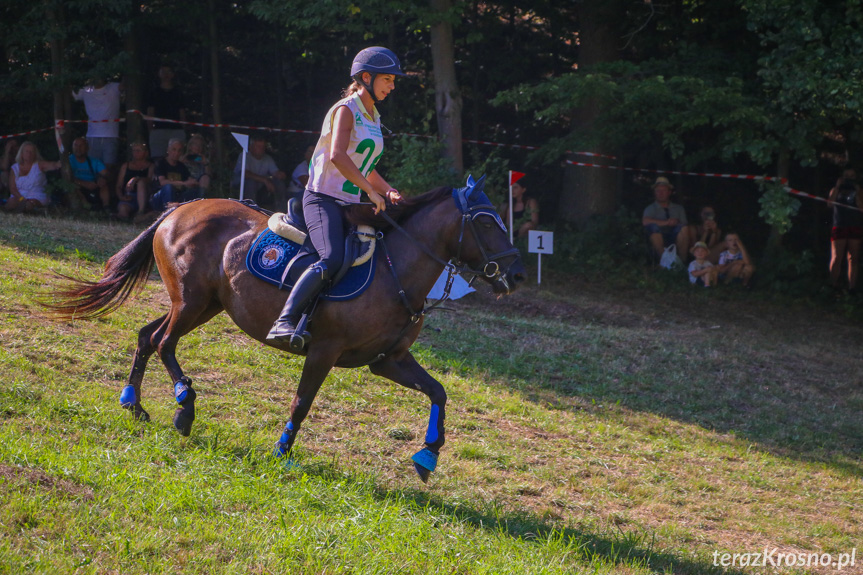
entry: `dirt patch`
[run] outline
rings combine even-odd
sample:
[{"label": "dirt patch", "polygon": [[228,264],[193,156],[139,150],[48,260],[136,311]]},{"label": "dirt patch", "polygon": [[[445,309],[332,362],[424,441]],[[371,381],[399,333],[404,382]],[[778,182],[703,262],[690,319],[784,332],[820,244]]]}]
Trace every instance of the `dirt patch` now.
[{"label": "dirt patch", "polygon": [[4,464],[0,464],[0,479],[16,484],[21,484],[38,487],[47,491],[56,491],[72,497],[87,500],[93,500],[93,492],[91,488],[76,483],[70,480],[54,477],[41,470]]}]

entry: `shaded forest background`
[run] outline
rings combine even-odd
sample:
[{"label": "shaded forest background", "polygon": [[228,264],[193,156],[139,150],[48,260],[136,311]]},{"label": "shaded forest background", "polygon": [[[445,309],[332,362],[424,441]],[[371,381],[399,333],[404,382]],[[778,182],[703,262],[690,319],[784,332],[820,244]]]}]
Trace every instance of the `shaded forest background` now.
[{"label": "shaded forest background", "polygon": [[[566,166],[565,159],[645,169],[763,174],[787,177],[792,187],[825,196],[845,163],[861,167],[861,78],[863,9],[859,1],[711,0],[646,0],[494,2],[439,0],[417,3],[392,0],[299,2],[295,0],[207,1],[47,0],[28,3],[3,0],[0,10],[4,31],[0,64],[0,135],[53,125],[54,118],[84,119],[83,107],[71,100],[70,92],[98,76],[125,81],[126,107],[142,109],[160,63],[173,65],[193,121],[319,131],[322,116],[349,82],[348,71],[355,52],[368,45],[384,45],[398,52],[409,75],[381,107],[385,125],[395,133],[379,168],[398,188],[415,193],[433,185],[458,183],[466,172],[489,172],[492,197],[503,199],[506,169],[527,171],[529,190],[540,198],[545,229],[587,231],[615,242],[633,243],[642,208],[652,200],[650,173]],[[822,203],[795,199],[778,187],[725,179],[676,176],[677,198],[693,219],[706,202],[716,206],[720,225],[741,231],[756,254],[779,245],[798,259],[821,261],[828,251],[830,213]],[[315,136],[278,133],[270,137],[279,166],[290,171]],[[227,134],[203,128],[228,170],[240,149]],[[47,157],[58,154],[50,132],[33,137]],[[453,141],[463,139],[540,147],[534,151]],[[596,160],[567,154],[568,149],[614,155],[617,160]],[[131,114],[122,132],[132,138],[144,128]],[[66,138],[85,132],[81,123]]]}]

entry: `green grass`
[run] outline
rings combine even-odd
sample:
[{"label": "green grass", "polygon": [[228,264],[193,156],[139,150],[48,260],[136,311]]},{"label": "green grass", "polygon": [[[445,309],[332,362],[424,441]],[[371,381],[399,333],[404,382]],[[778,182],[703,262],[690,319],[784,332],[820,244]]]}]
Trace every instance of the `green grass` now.
[{"label": "green grass", "polygon": [[142,294],[114,314],[92,322],[54,322],[43,317],[33,299],[52,285],[51,272],[96,278],[104,261],[139,231],[125,225],[0,215],[0,512],[0,573],[764,573],[764,569],[713,567],[713,552],[747,553],[775,547],[784,552],[848,553],[857,545],[857,565],[840,573],[861,573],[863,442],[863,329],[832,312],[733,301],[699,292],[675,293],[671,302],[660,293],[616,290],[545,273],[542,291],[533,286],[500,301],[483,292],[448,305],[457,311],[433,314],[414,349],[416,357],[448,388],[447,443],[428,486],[418,481],[408,459],[421,445],[429,410],[426,398],[361,370],[334,370],[323,387],[297,442],[298,469],[287,470],[269,452],[285,421],[303,362],[248,339],[223,314],[182,340],[176,355],[200,393],[193,435],[184,439],[173,430],[171,382],[155,357],[143,385],[143,402],[153,421],[140,424],[117,405],[128,372],[138,329],[166,310],[167,300],[155,275]]}]

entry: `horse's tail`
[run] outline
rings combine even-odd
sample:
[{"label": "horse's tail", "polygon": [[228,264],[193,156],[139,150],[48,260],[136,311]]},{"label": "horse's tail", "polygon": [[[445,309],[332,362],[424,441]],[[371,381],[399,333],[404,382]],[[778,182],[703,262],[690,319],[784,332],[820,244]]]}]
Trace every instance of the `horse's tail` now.
[{"label": "horse's tail", "polygon": [[90,319],[106,315],[121,307],[129,297],[143,288],[152,270],[154,263],[153,241],[157,229],[162,222],[175,208],[171,208],[163,213],[156,221],[107,261],[101,278],[95,282],[58,274],[66,283],[49,294],[50,301],[44,300],[40,301],[50,314],[60,319]]}]

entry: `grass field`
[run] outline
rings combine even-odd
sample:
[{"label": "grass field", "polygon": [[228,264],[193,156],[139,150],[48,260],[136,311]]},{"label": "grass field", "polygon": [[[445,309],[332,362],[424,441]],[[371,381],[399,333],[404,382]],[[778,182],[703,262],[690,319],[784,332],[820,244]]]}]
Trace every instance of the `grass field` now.
[{"label": "grass field", "polygon": [[[141,295],[114,314],[92,322],[54,322],[43,317],[33,298],[51,284],[52,271],[95,279],[104,260],[138,232],[132,226],[0,214],[0,573],[619,573],[624,574],[863,573],[863,329],[834,310],[784,306],[701,291],[642,293],[543,273],[543,290],[531,284],[508,299],[476,293],[429,317],[414,354],[448,388],[448,441],[428,486],[417,480],[408,459],[421,445],[429,408],[425,397],[360,370],[334,370],[320,392],[296,446],[300,468],[286,470],[269,453],[285,422],[302,363],[246,338],[224,314],[183,339],[176,355],[199,391],[198,416],[190,438],[181,438],[172,427],[172,385],[156,357],[144,379],[143,402],[153,421],[141,424],[119,407],[118,396],[131,366],[137,329],[166,310],[166,298],[155,276]],[[831,554],[831,560],[847,562],[854,552],[855,565],[788,567],[782,554]],[[762,553],[777,567],[753,567],[754,554],[715,567],[722,554]]]}]

